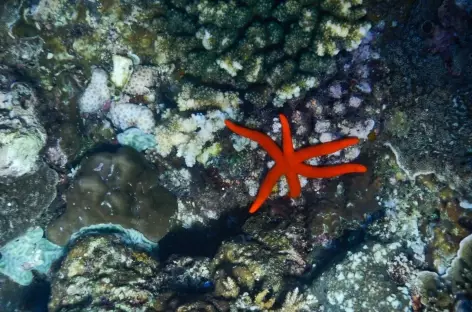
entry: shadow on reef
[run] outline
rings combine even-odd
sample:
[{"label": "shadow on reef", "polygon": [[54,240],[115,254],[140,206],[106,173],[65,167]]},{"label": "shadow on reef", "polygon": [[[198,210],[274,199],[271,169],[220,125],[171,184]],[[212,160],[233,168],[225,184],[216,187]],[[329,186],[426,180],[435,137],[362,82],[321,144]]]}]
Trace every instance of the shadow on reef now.
[{"label": "shadow on reef", "polygon": [[69,163],[68,166],[70,168],[74,168],[78,166],[82,161],[83,160],[96,154],[103,152],[107,152],[114,153],[118,151],[118,149],[122,148],[123,146],[119,144],[115,144],[105,143],[103,144],[99,144],[89,149],[80,157]]},{"label": "shadow on reef", "polygon": [[[216,252],[221,242],[233,236],[236,236],[242,233],[241,227],[248,217],[247,209],[234,209],[221,215],[219,219],[210,221],[204,226],[195,225],[188,229],[181,227],[174,227],[163,238],[159,240],[158,256],[161,261],[165,261],[171,254],[177,254],[191,256],[203,256],[212,257]],[[101,153],[110,153],[115,154],[125,147],[121,145],[117,144],[101,144],[88,151],[80,158],[70,164],[73,169],[83,163],[85,160]]]},{"label": "shadow on reef", "polygon": [[47,305],[51,292],[51,287],[49,282],[38,276],[30,286],[18,288],[15,283],[9,280],[2,280],[0,277],[0,288],[2,289],[3,295],[8,300],[4,302],[0,302],[0,310],[5,312],[12,311],[44,312],[48,311]]},{"label": "shadow on reef", "polygon": [[384,215],[384,211],[378,211],[369,215],[359,229],[346,231],[342,236],[333,240],[327,248],[315,248],[311,253],[309,257],[315,265],[312,268],[303,278],[304,281],[311,282],[318,278],[321,274],[344,258],[348,252],[353,250],[367,241],[367,235],[365,228],[370,224],[377,220],[381,219]]},{"label": "shadow on reef", "polygon": [[162,261],[166,261],[173,254],[198,257],[213,257],[216,253],[222,242],[232,237],[243,234],[242,227],[248,217],[247,210],[235,209],[220,216],[220,218],[209,223],[205,226],[194,226],[189,229],[183,228],[179,228],[172,230],[159,241],[159,247],[157,253],[158,258]]}]

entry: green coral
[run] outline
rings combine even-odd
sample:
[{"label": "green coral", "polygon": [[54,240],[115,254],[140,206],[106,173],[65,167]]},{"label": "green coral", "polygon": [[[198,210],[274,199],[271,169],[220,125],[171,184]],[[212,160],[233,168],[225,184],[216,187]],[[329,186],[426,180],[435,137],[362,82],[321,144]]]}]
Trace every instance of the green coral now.
[{"label": "green coral", "polygon": [[[368,28],[368,24],[359,21],[366,13],[359,0],[289,0],[279,4],[273,0],[215,1],[206,0],[197,2],[180,1],[176,3],[164,1],[162,5],[166,8],[156,22],[158,26],[155,47],[157,56],[153,59],[158,63],[177,63],[181,69],[184,78],[195,79],[218,88],[227,89],[228,86],[240,92],[240,96],[255,105],[262,106],[274,99],[274,105],[281,106],[287,100],[301,95],[306,91],[315,87],[318,83],[307,83],[307,81],[319,81],[326,75],[325,69],[331,72],[335,70],[332,59],[319,56],[332,56],[343,50],[351,50],[357,47]],[[311,76],[303,76],[301,72],[307,72]]]},{"label": "green coral", "polygon": [[[57,38],[61,43],[60,52],[52,47],[51,53],[58,56],[66,51],[89,63],[109,62],[112,54],[136,53],[144,62],[154,65],[175,64],[182,80],[200,84],[211,85],[213,89],[237,91],[241,98],[249,99],[251,103],[263,106],[275,98],[278,106],[291,97],[281,98],[276,94],[285,93],[287,88],[293,89],[292,96],[299,96],[314,86],[300,85],[300,74],[307,71],[317,81],[325,77],[321,63],[343,50],[354,50],[358,45],[370,26],[362,20],[366,13],[361,0],[289,0],[285,1],[263,0],[204,0],[200,1],[180,0],[176,1],[166,0],[148,3],[142,8],[140,4],[132,5],[126,1],[108,0],[105,4],[77,3],[61,0],[55,1],[55,5],[47,9],[47,0],[40,0],[38,5],[43,11],[32,15],[28,23],[35,27],[35,22],[42,28],[47,28],[51,38]],[[50,27],[50,17],[56,12],[69,12],[75,10],[79,13],[71,19],[67,19]],[[56,66],[52,73],[60,71],[60,66]],[[329,58],[318,58],[325,55]]]}]

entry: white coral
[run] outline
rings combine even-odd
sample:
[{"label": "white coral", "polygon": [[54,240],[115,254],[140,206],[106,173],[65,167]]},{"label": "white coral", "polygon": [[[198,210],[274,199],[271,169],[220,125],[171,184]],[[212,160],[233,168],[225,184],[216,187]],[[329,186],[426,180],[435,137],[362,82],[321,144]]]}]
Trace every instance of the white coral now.
[{"label": "white coral", "polygon": [[91,80],[88,85],[78,102],[80,113],[97,113],[103,106],[106,101],[110,99],[110,92],[107,85],[108,78],[107,73],[103,70],[98,68],[93,70]]},{"label": "white coral", "polygon": [[132,75],[124,91],[129,94],[134,95],[145,95],[150,93],[152,88],[156,86],[158,73],[155,68],[147,66],[139,66],[136,70]]},{"label": "white coral", "polygon": [[182,88],[177,97],[177,104],[180,111],[195,110],[199,110],[211,107],[219,108],[226,113],[232,118],[234,118],[239,106],[242,102],[239,98],[237,92],[225,92],[211,89],[204,87],[196,87],[189,83],[182,85]]},{"label": "white coral", "polygon": [[133,64],[132,60],[126,57],[118,55],[113,55],[112,59],[113,61],[113,68],[110,79],[116,87],[121,88],[125,87],[129,80],[133,71]]},{"label": "white coral", "polygon": [[205,146],[215,139],[215,133],[225,127],[224,121],[228,116],[222,112],[217,110],[206,112],[206,115],[200,114],[193,114],[188,118],[184,118],[175,114],[169,119],[168,123],[158,126],[155,131],[157,146],[156,150],[161,156],[166,157],[175,149],[178,157],[184,157],[187,167],[191,167],[196,163],[197,157],[203,154]]},{"label": "white coral", "polygon": [[108,115],[111,121],[116,128],[123,130],[133,127],[135,127],[141,130],[146,133],[153,133],[155,126],[155,122],[153,114],[151,110],[145,106],[127,103],[114,103],[111,107],[110,111]]}]

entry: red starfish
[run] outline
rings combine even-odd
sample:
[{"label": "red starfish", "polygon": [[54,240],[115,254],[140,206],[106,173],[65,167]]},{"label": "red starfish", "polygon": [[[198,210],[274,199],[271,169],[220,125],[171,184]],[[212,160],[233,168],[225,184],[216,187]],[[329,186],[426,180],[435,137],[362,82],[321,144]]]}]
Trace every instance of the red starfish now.
[{"label": "red starfish", "polygon": [[321,144],[314,146],[310,146],[294,151],[289,123],[286,117],[282,114],[279,115],[282,127],[283,150],[266,134],[253,130],[239,126],[228,120],[225,121],[226,126],[232,131],[242,136],[257,142],[268,153],[271,158],[275,160],[275,164],[269,171],[259,190],[255,200],[251,206],[249,212],[253,213],[257,211],[272,192],[273,187],[281,176],[284,174],[289,185],[289,194],[292,198],[300,196],[301,191],[301,186],[298,177],[299,174],[308,178],[329,178],[349,173],[366,172],[368,168],[359,164],[345,164],[330,166],[317,167],[304,164],[304,161],[316,157],[333,153],[349,146],[355,145],[359,142],[359,138],[348,138]]}]

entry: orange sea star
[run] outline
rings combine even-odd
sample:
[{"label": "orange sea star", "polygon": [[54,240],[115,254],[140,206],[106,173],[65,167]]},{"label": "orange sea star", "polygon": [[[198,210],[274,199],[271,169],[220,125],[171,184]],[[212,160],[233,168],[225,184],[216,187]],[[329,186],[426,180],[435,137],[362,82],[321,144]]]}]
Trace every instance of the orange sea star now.
[{"label": "orange sea star", "polygon": [[318,167],[305,164],[304,161],[316,157],[333,153],[359,142],[359,138],[347,138],[317,145],[305,147],[295,151],[293,146],[290,128],[287,118],[282,114],[279,115],[282,127],[282,149],[267,135],[258,131],[249,129],[235,124],[229,120],[225,120],[226,126],[232,131],[242,136],[257,142],[269,155],[276,163],[269,171],[260,187],[255,200],[251,206],[249,212],[252,213],[256,212],[270,195],[274,186],[282,175],[286,175],[285,176],[289,185],[289,194],[292,198],[300,196],[301,191],[301,187],[298,175],[304,176],[308,178],[328,178],[350,173],[362,173],[368,171],[365,166],[358,164],[343,164],[339,165]]}]

